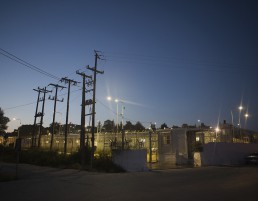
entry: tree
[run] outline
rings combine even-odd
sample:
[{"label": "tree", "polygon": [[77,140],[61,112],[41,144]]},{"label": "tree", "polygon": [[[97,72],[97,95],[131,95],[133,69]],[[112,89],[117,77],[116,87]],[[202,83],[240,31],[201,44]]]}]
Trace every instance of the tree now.
[{"label": "tree", "polygon": [[139,121],[137,122],[136,122],[135,126],[134,126],[136,131],[144,131],[145,129],[145,128]]},{"label": "tree", "polygon": [[110,132],[114,131],[114,124],[115,126],[114,121],[108,120],[107,120],[105,121],[103,126],[106,132]]},{"label": "tree", "polygon": [[8,127],[7,128],[7,123],[11,120],[9,118],[4,116],[4,112],[1,108],[0,106],[0,134],[5,133],[5,131]]},{"label": "tree", "polygon": [[[55,122],[54,125],[54,134],[60,134],[60,126],[61,126],[59,122]],[[49,129],[51,133],[52,131],[52,124],[53,124],[52,122],[49,126]]]},{"label": "tree", "polygon": [[167,124],[165,123],[163,123],[160,128],[163,129],[168,128]]},{"label": "tree", "polygon": [[21,137],[24,136],[32,136],[34,129],[34,125],[23,125],[19,127],[19,134]]},{"label": "tree", "polygon": [[124,127],[125,130],[130,130],[130,131],[134,130],[134,126],[130,121],[126,121],[126,123]]}]

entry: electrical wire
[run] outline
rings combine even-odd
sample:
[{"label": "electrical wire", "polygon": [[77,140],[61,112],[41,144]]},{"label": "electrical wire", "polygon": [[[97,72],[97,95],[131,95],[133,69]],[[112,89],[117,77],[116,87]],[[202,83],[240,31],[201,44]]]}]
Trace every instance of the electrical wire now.
[{"label": "electrical wire", "polygon": [[0,54],[20,64],[27,67],[27,68],[31,68],[30,69],[40,73],[54,79],[59,80],[60,80],[60,78],[45,71],[36,66],[29,63],[22,59],[21,59],[13,54],[12,54],[5,50],[1,48],[0,49],[3,52],[0,52]]},{"label": "electrical wire", "polygon": [[[258,66],[256,63],[255,65],[249,64],[237,64],[221,62],[218,62],[205,59],[182,58],[172,57],[161,57],[145,55],[131,54],[121,54],[117,53],[119,54],[105,54],[107,57],[106,61],[114,62],[133,63],[153,65],[158,65],[162,67],[166,66],[170,65],[169,66],[173,65],[173,68],[178,68],[183,69],[188,68],[194,69],[198,68],[202,70],[213,71],[237,71],[235,72],[244,71],[252,71],[257,70]],[[207,66],[214,67],[212,68],[207,68]],[[186,66],[187,64],[193,66]]]}]

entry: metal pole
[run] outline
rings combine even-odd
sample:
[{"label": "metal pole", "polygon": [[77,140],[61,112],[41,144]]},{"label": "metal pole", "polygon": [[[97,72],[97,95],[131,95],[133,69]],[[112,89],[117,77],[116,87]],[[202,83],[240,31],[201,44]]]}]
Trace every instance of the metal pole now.
[{"label": "metal pole", "polygon": [[233,136],[232,142],[234,142],[234,124],[233,113],[231,109],[232,124],[232,136],[233,134],[232,138]]},{"label": "metal pole", "polygon": [[116,125],[117,128],[116,132],[117,134],[118,137],[118,123],[119,125],[118,120],[118,101],[116,101],[117,105],[116,104],[117,108],[116,106],[117,112],[116,111],[117,115],[116,121],[117,127]]},{"label": "metal pole", "polygon": [[149,163],[153,162],[152,161],[152,144],[151,135],[151,131],[149,131]]},{"label": "metal pole", "polygon": [[124,102],[122,102],[122,114],[121,112],[122,120],[122,129],[123,131],[124,118]]}]

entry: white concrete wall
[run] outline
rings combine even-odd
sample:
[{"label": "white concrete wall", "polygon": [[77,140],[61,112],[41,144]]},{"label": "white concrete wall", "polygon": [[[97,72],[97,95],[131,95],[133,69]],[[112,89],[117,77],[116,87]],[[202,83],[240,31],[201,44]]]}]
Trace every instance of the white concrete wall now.
[{"label": "white concrete wall", "polygon": [[240,165],[245,163],[244,157],[253,152],[258,151],[258,144],[253,144],[233,143],[209,143],[203,145],[203,152],[200,153],[201,161],[194,161],[197,163],[201,164],[202,166],[205,165]]},{"label": "white concrete wall", "polygon": [[172,150],[175,155],[176,159],[176,164],[178,165],[182,165],[187,164],[188,160],[188,156],[187,141],[187,137],[186,132],[187,134],[187,129],[185,128],[180,128],[176,129],[173,129],[172,132]]},{"label": "white concrete wall", "polygon": [[147,160],[146,158],[147,154],[147,150],[145,149],[141,149],[139,150],[113,150],[112,153],[112,159],[114,163],[124,168],[126,171],[131,172],[136,172],[147,171]]}]

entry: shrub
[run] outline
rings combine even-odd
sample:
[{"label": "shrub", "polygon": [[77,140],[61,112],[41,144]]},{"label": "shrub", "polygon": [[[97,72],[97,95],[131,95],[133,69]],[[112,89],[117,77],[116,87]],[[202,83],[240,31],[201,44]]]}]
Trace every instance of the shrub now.
[{"label": "shrub", "polygon": [[112,157],[107,155],[108,154],[100,154],[98,158],[97,156],[94,160],[93,166],[94,168],[95,169],[99,171],[110,172],[110,173],[113,172],[111,173],[118,172],[125,172],[125,170],[121,167],[117,165],[112,161]]},{"label": "shrub", "polygon": [[[81,162],[81,152],[76,152],[69,155],[61,154],[56,151],[49,151],[38,149],[30,149],[28,150],[24,150],[20,151],[20,163],[24,163],[36,165],[41,166],[47,166],[54,167],[63,168],[82,169]],[[102,152],[98,157],[94,157],[93,169],[98,171],[105,172],[124,172],[124,170],[119,166],[113,163],[111,156]],[[13,148],[5,147],[0,147],[0,160],[7,162],[16,163],[16,152]],[[89,168],[90,162],[90,149],[85,150],[85,166]]]}]

